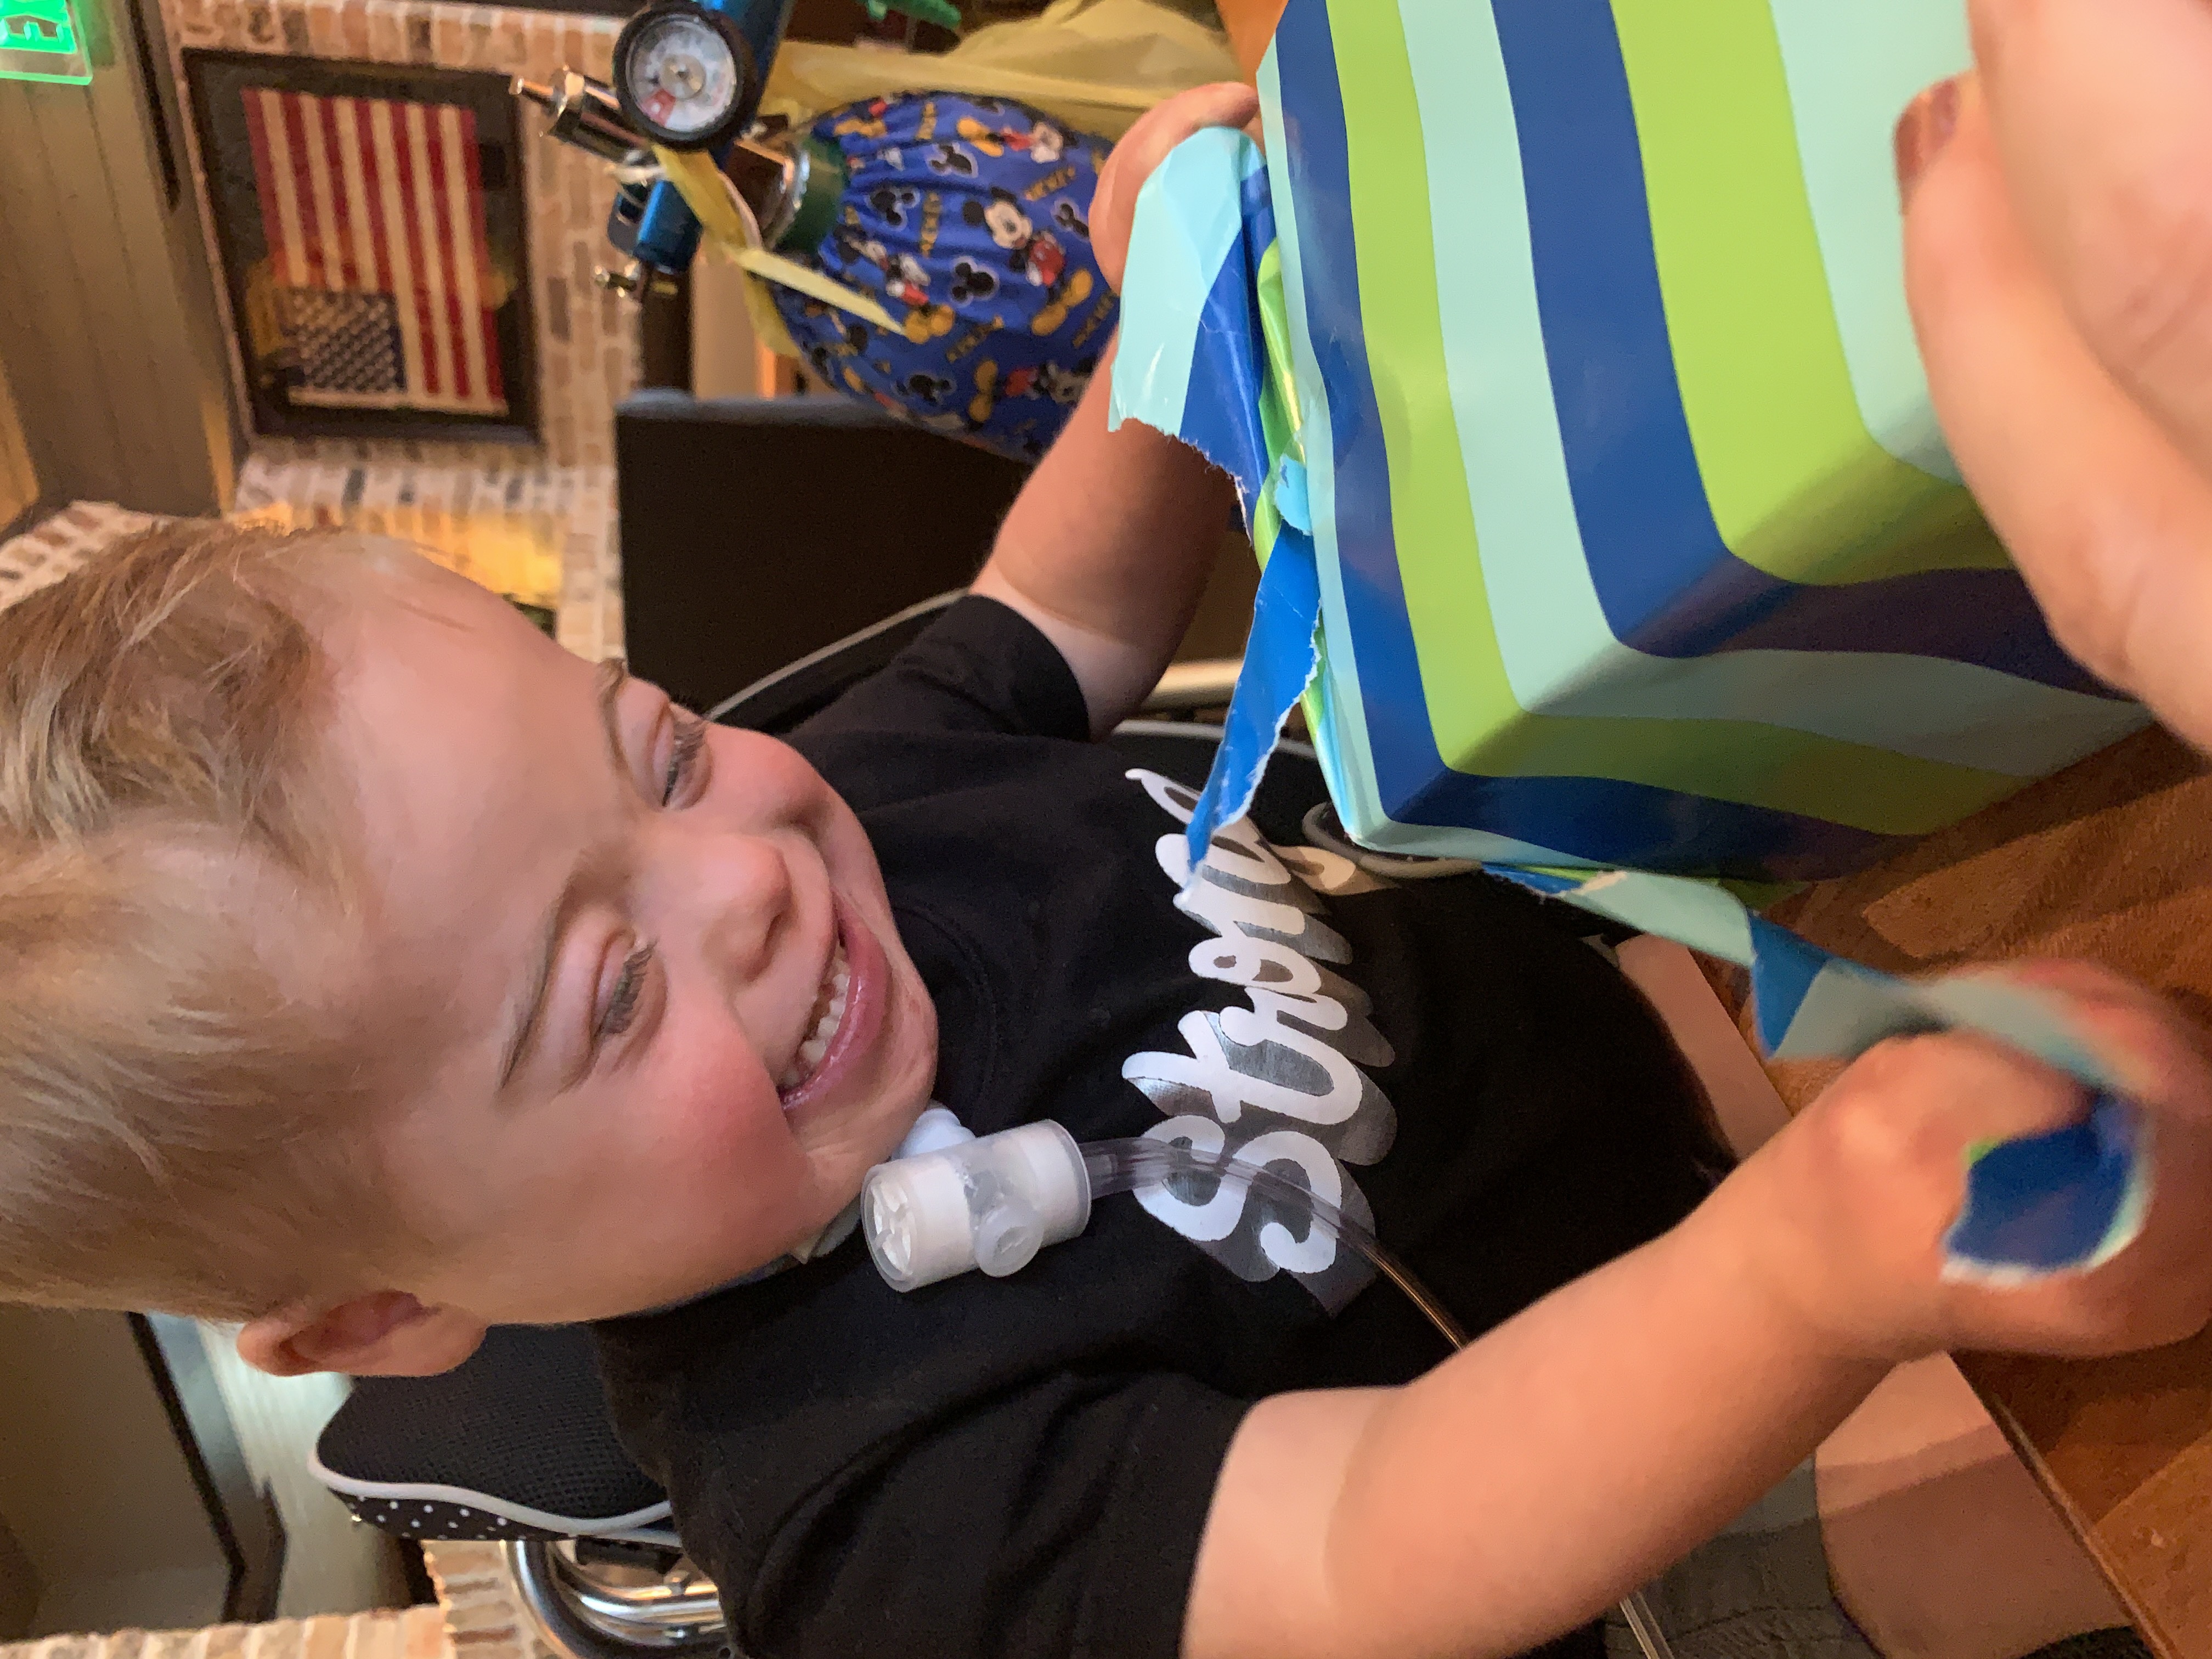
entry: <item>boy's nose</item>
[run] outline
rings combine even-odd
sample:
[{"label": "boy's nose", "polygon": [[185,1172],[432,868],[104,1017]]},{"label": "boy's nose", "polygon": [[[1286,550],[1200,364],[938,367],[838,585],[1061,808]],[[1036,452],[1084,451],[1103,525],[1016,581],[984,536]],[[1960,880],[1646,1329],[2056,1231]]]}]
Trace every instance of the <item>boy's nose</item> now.
[{"label": "boy's nose", "polygon": [[707,838],[671,877],[675,885],[668,896],[678,914],[688,912],[702,920],[701,950],[710,970],[733,988],[745,984],[765,971],[776,955],[793,916],[793,887],[788,862],[774,839],[738,834]]}]

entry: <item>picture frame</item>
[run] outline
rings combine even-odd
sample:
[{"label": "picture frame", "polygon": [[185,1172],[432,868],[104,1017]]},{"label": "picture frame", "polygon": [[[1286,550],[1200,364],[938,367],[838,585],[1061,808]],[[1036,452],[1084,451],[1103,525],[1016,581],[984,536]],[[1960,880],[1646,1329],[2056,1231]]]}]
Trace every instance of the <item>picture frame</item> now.
[{"label": "picture frame", "polygon": [[522,134],[505,76],[480,71],[189,49],[183,55],[237,352],[255,432],[271,436],[536,442],[538,428],[537,343],[532,307]]}]

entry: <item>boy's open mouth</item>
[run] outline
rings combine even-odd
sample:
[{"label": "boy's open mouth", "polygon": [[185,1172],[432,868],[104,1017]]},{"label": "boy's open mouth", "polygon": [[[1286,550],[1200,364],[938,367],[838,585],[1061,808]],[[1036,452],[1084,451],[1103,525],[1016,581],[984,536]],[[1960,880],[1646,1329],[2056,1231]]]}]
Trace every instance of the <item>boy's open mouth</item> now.
[{"label": "boy's open mouth", "polygon": [[836,942],[811,1013],[806,1038],[777,1083],[780,1094],[789,1097],[816,1075],[845,1016],[849,997],[851,974],[847,951],[842,936]]},{"label": "boy's open mouth", "polygon": [[860,916],[840,899],[836,905],[836,936],[818,985],[804,1037],[776,1082],[781,1106],[787,1115],[836,1091],[841,1080],[872,1049],[884,1028],[888,1006],[890,968],[884,949]]}]

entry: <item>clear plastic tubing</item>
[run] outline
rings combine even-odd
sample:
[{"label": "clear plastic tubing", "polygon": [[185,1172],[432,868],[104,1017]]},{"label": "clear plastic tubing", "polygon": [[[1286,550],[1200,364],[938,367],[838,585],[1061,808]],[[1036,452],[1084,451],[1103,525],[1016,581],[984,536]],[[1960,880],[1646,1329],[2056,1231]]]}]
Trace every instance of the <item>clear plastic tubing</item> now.
[{"label": "clear plastic tubing", "polygon": [[[1188,1175],[1228,1181],[1310,1218],[1312,1224],[1360,1253],[1406,1295],[1455,1350],[1467,1346],[1467,1334],[1419,1280],[1368,1231],[1303,1185],[1267,1168],[1184,1145],[1141,1138],[1079,1145],[1063,1126],[1048,1120],[979,1139],[942,1109],[932,1108],[902,1148],[908,1154],[871,1170],[863,1189],[862,1227],[878,1271],[894,1288],[905,1292],[975,1270],[1001,1278],[1021,1270],[1047,1245],[1073,1238],[1085,1230],[1093,1200]],[[1644,1591],[1638,1590],[1620,1606],[1645,1659],[1673,1659],[1672,1650]]]},{"label": "clear plastic tubing", "polygon": [[1079,1145],[1062,1126],[1047,1120],[978,1139],[961,1131],[935,1136],[933,1149],[879,1166],[870,1173],[863,1192],[863,1229],[872,1256],[887,1282],[904,1292],[974,1270],[1002,1278],[1025,1267],[1045,1246],[1074,1237],[1087,1227],[1092,1201],[1186,1175],[1231,1182],[1297,1213],[1358,1253],[1407,1295],[1455,1349],[1466,1345],[1466,1334],[1416,1277],[1369,1231],[1299,1182],[1231,1154],[1144,1138]]}]

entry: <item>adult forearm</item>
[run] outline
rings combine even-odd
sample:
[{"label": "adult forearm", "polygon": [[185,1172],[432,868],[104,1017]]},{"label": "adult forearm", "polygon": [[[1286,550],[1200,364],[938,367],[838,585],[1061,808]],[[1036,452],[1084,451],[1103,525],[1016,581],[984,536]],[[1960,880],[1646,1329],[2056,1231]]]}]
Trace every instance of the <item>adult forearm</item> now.
[{"label": "adult forearm", "polygon": [[1097,730],[1109,730],[1149,693],[1187,630],[1234,509],[1234,492],[1227,479],[1185,446],[1133,421],[1110,434],[1106,428],[1113,356],[1110,349],[1060,437],[1039,465],[1006,520],[975,591],[1013,604],[1054,640],[1082,682]]},{"label": "adult forearm", "polygon": [[1328,1534],[1327,1574],[1340,1631],[1372,1636],[1342,1652],[1508,1654],[1522,1651],[1595,1614],[1726,1524],[1805,1457],[1884,1376],[1887,1362],[1844,1352],[1765,1291],[1748,1257],[1759,1235],[1735,1222],[1725,1193],[1674,1233],[1559,1291],[1376,1407],[1351,1451]]}]

